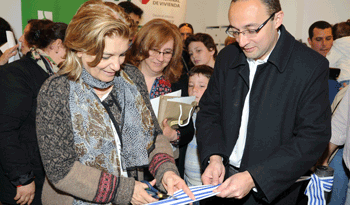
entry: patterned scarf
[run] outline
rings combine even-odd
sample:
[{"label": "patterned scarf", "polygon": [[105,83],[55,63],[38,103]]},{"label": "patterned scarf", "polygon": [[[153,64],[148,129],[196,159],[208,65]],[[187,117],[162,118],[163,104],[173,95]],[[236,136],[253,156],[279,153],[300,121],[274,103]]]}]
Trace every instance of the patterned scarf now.
[{"label": "patterned scarf", "polygon": [[36,48],[32,47],[30,50],[32,59],[36,60],[37,64],[46,72],[51,76],[52,75],[55,73],[57,73],[59,69],[57,65],[48,54],[46,54],[43,50]]},{"label": "patterned scarf", "polygon": [[[70,81],[70,89],[69,106],[70,106],[76,152],[81,163],[115,175],[120,176],[121,165],[122,166],[124,170],[148,165],[148,151],[154,143],[154,126],[151,114],[137,89],[136,85],[130,79],[125,72],[121,71],[120,76],[116,76],[113,81],[106,83],[96,79],[84,69],[80,78],[77,82]],[[111,85],[115,85],[109,95],[115,96],[121,109],[121,124],[117,125],[121,135],[119,138],[122,142],[120,166],[118,158],[118,153],[112,127],[113,125],[108,113],[95,93],[93,88],[99,88],[101,89],[110,87]],[[75,200],[74,204],[89,204],[78,200]]]}]

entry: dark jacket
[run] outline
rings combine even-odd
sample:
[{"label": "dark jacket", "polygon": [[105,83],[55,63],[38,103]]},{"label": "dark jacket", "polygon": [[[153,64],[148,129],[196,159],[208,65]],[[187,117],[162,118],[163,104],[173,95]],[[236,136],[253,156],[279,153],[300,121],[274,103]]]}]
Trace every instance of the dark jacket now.
[{"label": "dark jacket", "polygon": [[[259,192],[252,197],[253,190],[242,201],[248,200],[244,204],[255,204],[259,201],[263,200],[273,204],[281,204],[286,196],[278,196],[284,191],[293,185],[295,181],[313,166],[326,147],[331,135],[331,114],[328,96],[328,75],[329,65],[327,60],[319,54],[297,41],[285,29],[283,24],[280,28],[281,34],[278,41],[269,58],[267,63],[258,66],[252,86],[249,105],[249,116],[245,149],[242,158],[240,171],[248,171],[253,178]],[[198,147],[203,169],[208,165],[208,158],[212,155],[222,155],[226,166],[237,140],[240,126],[242,111],[249,84],[249,66],[242,50],[236,45],[229,45],[221,51],[216,61],[213,75],[199,105],[201,108],[196,121]]]},{"label": "dark jacket", "polygon": [[188,144],[192,141],[195,133],[195,129],[193,125],[193,121],[192,116],[188,125],[184,127],[180,127],[178,130],[180,133],[180,138],[178,146],[179,150],[179,157],[176,161],[177,166],[181,177],[184,178],[185,161],[187,148]]},{"label": "dark jacket", "polygon": [[36,136],[35,121],[37,102],[37,95],[42,84],[49,76],[31,57],[30,51],[26,56],[19,60],[9,64],[0,67],[0,95],[2,99],[0,102],[0,161],[1,166],[0,171],[0,201],[8,203],[15,203],[14,198],[16,194],[16,185],[22,184],[31,178],[31,173],[34,174],[36,187],[34,200],[32,204],[41,204],[41,190],[44,179],[44,172],[40,157]]},{"label": "dark jacket", "polygon": [[182,66],[183,64],[182,73],[180,79],[176,82],[172,83],[171,86],[173,92],[181,89],[182,91],[182,96],[188,96],[188,84],[189,78],[188,74],[189,70],[193,67],[193,65],[190,59],[190,57],[187,51],[184,49],[182,53]]}]

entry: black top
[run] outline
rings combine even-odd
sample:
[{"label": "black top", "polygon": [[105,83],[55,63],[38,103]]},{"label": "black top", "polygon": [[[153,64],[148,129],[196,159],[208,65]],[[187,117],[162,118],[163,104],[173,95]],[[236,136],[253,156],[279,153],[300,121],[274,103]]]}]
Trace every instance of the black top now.
[{"label": "black top", "polygon": [[9,64],[0,67],[0,96],[2,96],[0,103],[0,162],[1,166],[0,173],[0,201],[7,203],[14,203],[13,199],[16,194],[16,185],[26,184],[34,173],[36,188],[34,200],[32,204],[41,204],[41,189],[44,179],[44,173],[37,143],[35,123],[37,102],[37,95],[42,84],[49,76],[31,57],[30,51],[26,56],[19,60]]},{"label": "black top", "polygon": [[190,60],[190,57],[187,51],[185,50],[183,50],[182,55],[182,66],[183,64],[182,74],[180,78],[177,82],[171,84],[172,91],[182,90],[182,96],[188,96],[188,84],[189,78],[188,73],[189,71],[192,67],[193,66]]}]

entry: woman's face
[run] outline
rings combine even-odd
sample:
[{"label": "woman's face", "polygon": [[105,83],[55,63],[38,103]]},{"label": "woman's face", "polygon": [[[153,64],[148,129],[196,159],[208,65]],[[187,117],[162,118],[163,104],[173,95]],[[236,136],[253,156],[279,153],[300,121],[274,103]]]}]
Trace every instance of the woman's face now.
[{"label": "woman's face", "polygon": [[115,76],[116,72],[120,71],[120,65],[124,62],[125,58],[125,54],[129,46],[129,39],[124,38],[116,36],[111,37],[105,36],[105,46],[102,58],[98,65],[94,67],[91,67],[87,64],[95,59],[95,56],[86,54],[82,52],[78,52],[78,57],[81,57],[82,62],[85,69],[95,78],[101,81],[105,82],[109,82],[113,80]]},{"label": "woman's face", "polygon": [[19,39],[19,41],[21,44],[20,50],[23,55],[25,55],[28,51],[29,53],[30,49],[28,43],[25,38],[25,35],[29,32],[30,28],[30,24],[27,24],[26,27],[25,27],[22,35]]},{"label": "woman's face", "polygon": [[212,49],[210,52],[208,49],[204,44],[203,42],[199,41],[193,41],[195,42],[191,42],[188,46],[188,49],[191,60],[194,65],[206,65],[211,66],[211,63],[215,61],[213,56],[214,56],[215,51]]},{"label": "woman's face", "polygon": [[60,62],[64,61],[65,53],[66,55],[66,50],[64,46],[62,44],[58,49],[57,53],[58,57],[57,63],[56,61],[55,61],[57,64],[62,63]]},{"label": "woman's face", "polygon": [[141,69],[141,70],[145,75],[145,72],[149,74],[158,76],[162,75],[162,73],[165,67],[168,66],[169,62],[171,61],[172,55],[174,51],[174,40],[172,39],[167,42],[160,48],[151,48],[149,51],[149,57],[144,60],[140,63]]}]

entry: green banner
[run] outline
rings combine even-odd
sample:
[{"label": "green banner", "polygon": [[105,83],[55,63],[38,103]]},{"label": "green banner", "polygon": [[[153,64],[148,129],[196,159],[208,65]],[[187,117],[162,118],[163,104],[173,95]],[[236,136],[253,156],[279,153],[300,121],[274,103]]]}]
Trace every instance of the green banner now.
[{"label": "green banner", "polygon": [[55,22],[60,22],[69,23],[76,12],[80,5],[88,0],[21,0],[22,16],[22,23],[23,29],[27,25],[27,21],[31,19],[49,19]]}]

